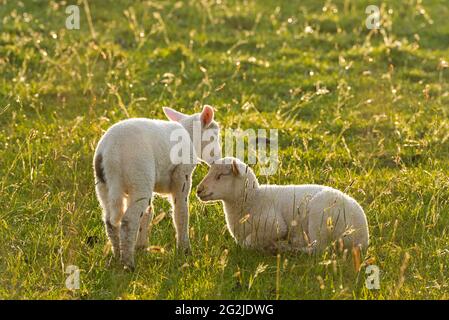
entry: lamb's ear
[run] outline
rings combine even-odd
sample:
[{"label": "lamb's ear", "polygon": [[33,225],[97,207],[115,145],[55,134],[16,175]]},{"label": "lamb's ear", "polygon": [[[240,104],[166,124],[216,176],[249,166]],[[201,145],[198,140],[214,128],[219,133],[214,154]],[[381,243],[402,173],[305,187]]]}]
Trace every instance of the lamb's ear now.
[{"label": "lamb's ear", "polygon": [[214,108],[209,105],[205,105],[200,115],[201,122],[204,127],[208,127],[211,122],[213,121],[214,117]]},{"label": "lamb's ear", "polygon": [[232,165],[231,163],[232,171],[232,172],[234,176],[238,176],[240,173],[238,167],[238,166],[235,160],[232,160]]},{"label": "lamb's ear", "polygon": [[171,108],[167,107],[163,107],[163,110],[165,114],[169,120],[178,122],[188,116]]}]

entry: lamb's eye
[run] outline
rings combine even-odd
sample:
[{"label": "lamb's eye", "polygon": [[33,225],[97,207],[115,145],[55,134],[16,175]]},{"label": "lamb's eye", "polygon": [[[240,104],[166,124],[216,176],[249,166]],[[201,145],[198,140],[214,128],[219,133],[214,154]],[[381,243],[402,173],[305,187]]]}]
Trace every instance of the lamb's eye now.
[{"label": "lamb's eye", "polygon": [[216,177],[216,180],[219,180],[221,178],[222,174],[218,174]]}]

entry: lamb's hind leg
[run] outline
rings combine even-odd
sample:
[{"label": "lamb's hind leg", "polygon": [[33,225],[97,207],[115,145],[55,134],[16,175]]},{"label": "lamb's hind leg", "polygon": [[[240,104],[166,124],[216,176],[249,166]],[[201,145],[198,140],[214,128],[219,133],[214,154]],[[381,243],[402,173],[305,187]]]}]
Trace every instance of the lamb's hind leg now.
[{"label": "lamb's hind leg", "polygon": [[120,244],[121,260],[125,267],[134,270],[134,256],[137,237],[139,229],[140,221],[144,214],[148,203],[151,198],[152,192],[148,191],[144,192],[135,192],[129,195],[129,199],[128,207],[122,219],[120,230]]},{"label": "lamb's hind leg", "polygon": [[309,203],[309,209],[308,230],[310,241],[311,252],[321,252],[332,246],[332,243],[342,236],[347,225],[351,230],[351,219],[352,221],[351,213],[346,205],[343,196],[339,192],[332,190],[323,190],[314,196]]},{"label": "lamb's hind leg", "polygon": [[102,207],[103,211],[103,219],[105,226],[106,233],[111,243],[114,256],[118,259],[120,256],[120,245],[119,232],[120,230],[119,225],[121,217],[123,214],[123,194],[112,185],[109,188],[112,190],[109,190],[105,183],[98,182],[96,186],[96,191],[98,199]]},{"label": "lamb's hind leg", "polygon": [[153,208],[150,199],[149,204],[142,217],[140,222],[140,226],[136,245],[136,249],[144,249],[147,247],[148,243],[148,235],[150,230],[149,226],[152,220],[153,214]]}]

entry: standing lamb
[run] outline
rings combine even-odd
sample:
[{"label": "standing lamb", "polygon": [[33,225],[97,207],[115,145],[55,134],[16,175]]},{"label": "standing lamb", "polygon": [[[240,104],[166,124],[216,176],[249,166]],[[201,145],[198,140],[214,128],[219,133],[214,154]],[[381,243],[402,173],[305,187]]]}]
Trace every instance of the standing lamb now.
[{"label": "standing lamb", "polygon": [[202,201],[222,200],[224,204],[226,223],[231,234],[239,244],[245,247],[267,250],[281,249],[286,250],[301,251],[309,253],[322,251],[334,241],[343,240],[342,244],[346,247],[359,247],[366,250],[369,240],[369,234],[366,216],[360,205],[352,198],[342,192],[329,187],[318,185],[260,185],[252,169],[237,159],[228,157],[218,160],[212,164],[208,173],[198,186],[197,195]]},{"label": "standing lamb", "polygon": [[[112,245],[114,256],[119,257],[125,268],[134,269],[134,247],[147,247],[148,225],[152,218],[152,207],[151,202],[153,193],[170,194],[174,210],[173,218],[176,231],[177,247],[184,251],[190,250],[188,230],[188,198],[191,187],[191,175],[197,162],[197,155],[206,162],[212,162],[221,156],[219,141],[219,126],[214,120],[214,109],[206,105],[200,114],[186,115],[169,108],[163,108],[165,115],[172,121],[167,121],[137,118],[122,121],[109,128],[99,142],[95,152],[94,163],[97,196],[103,210],[103,217],[107,235]],[[180,149],[182,161],[175,159],[178,155]],[[209,135],[209,142],[204,139],[205,135]]]}]

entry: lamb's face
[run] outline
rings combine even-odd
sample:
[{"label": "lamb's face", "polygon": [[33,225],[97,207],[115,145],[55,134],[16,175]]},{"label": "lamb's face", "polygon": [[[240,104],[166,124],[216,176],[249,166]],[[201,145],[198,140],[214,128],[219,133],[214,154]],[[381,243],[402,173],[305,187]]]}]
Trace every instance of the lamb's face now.
[{"label": "lamb's face", "polygon": [[230,158],[224,158],[218,160],[210,166],[209,172],[197,187],[197,196],[203,201],[228,200],[235,199],[244,194],[244,190],[247,185],[247,174],[248,170],[246,165],[236,159]]}]

